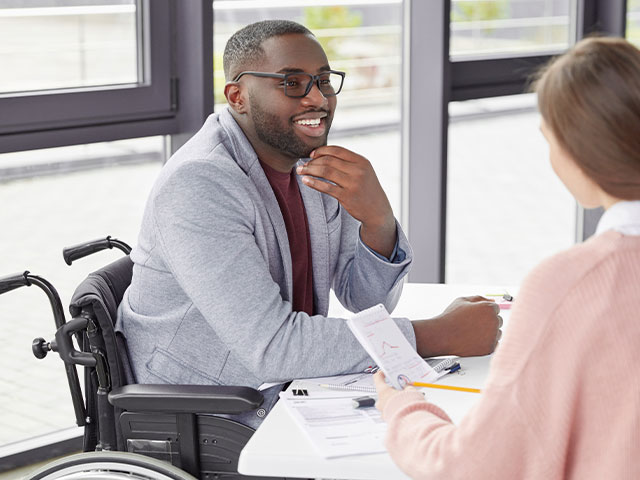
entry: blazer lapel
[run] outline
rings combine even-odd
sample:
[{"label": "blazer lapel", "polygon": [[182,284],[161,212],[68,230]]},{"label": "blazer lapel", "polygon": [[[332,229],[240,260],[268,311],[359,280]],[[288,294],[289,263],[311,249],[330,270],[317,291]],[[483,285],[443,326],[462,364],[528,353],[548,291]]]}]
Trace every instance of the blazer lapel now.
[{"label": "blazer lapel", "polygon": [[[298,175],[297,178],[307,217],[309,228],[311,243],[313,278],[314,300],[315,310],[317,314],[326,315],[328,311],[330,283],[329,266],[329,241],[328,237],[325,211],[321,193],[301,183],[301,179]],[[299,164],[305,163],[301,161]]]},{"label": "blazer lapel", "polygon": [[256,165],[247,173],[255,185],[260,195],[264,202],[264,206],[273,226],[281,256],[283,264],[286,290],[290,301],[293,297],[292,261],[288,237],[282,213],[272,188],[263,170],[257,161]]},{"label": "blazer lapel", "polygon": [[253,182],[260,195],[265,209],[273,226],[283,264],[279,265],[271,262],[269,266],[272,271],[284,268],[285,287],[290,301],[293,295],[292,262],[287,232],[279,205],[266,176],[250,143],[229,111],[227,107],[220,112],[219,119],[228,134],[227,138],[230,143],[228,147],[232,151],[236,162]]}]

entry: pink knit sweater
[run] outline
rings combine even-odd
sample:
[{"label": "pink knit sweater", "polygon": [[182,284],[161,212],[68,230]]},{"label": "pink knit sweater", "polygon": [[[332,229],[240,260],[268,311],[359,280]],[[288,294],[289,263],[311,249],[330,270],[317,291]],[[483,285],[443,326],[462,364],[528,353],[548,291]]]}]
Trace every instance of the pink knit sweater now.
[{"label": "pink knit sweater", "polygon": [[489,378],[480,400],[459,425],[453,425],[442,409],[423,401],[421,393],[406,391],[391,398],[382,415],[389,424],[387,447],[392,457],[403,470],[415,479],[534,479],[538,480],[563,479],[640,479],[640,236],[625,236],[612,230],[546,260],[532,271],[522,285],[503,338],[492,360]]}]

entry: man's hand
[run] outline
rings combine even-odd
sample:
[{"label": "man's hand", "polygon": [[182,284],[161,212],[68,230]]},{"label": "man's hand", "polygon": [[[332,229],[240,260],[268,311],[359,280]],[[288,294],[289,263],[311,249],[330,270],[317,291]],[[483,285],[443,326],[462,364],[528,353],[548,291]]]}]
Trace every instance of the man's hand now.
[{"label": "man's hand", "polygon": [[457,298],[446,308],[442,314],[432,319],[413,322],[416,337],[417,351],[421,356],[426,357],[441,355],[476,356],[486,355],[493,352],[502,334],[501,329],[503,321],[499,314],[499,306],[493,301],[480,296]]},{"label": "man's hand", "polygon": [[[361,236],[364,243],[375,251],[388,258],[391,254],[396,242],[396,230],[395,219],[389,202],[369,161],[365,158],[344,148],[336,146],[322,146],[311,153],[312,160],[306,164],[297,168],[297,173],[303,176],[302,181],[311,188],[336,198],[349,214],[362,223]],[[333,183],[328,183],[324,179]]]}]

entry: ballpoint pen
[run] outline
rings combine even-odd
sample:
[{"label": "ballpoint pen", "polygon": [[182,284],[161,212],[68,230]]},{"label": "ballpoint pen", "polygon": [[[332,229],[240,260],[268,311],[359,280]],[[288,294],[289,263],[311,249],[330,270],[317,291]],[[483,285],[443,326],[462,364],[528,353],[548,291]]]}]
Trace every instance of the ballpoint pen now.
[{"label": "ballpoint pen", "polygon": [[449,374],[453,373],[460,370],[461,368],[461,367],[460,363],[455,363],[455,364],[451,366],[452,367],[446,369]]}]

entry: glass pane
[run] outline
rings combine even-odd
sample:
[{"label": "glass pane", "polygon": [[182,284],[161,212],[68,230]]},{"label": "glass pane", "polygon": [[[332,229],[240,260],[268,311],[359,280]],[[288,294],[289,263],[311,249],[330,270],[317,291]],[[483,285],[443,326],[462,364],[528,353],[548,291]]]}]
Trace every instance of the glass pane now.
[{"label": "glass pane", "polygon": [[343,88],[337,99],[338,104],[328,142],[349,148],[366,157],[371,161],[390,200],[396,216],[400,218],[400,189],[401,149],[400,144],[402,41],[402,0],[366,3],[349,1],[321,2],[323,6],[308,6],[310,2],[300,1],[260,0],[226,1],[214,0],[214,93],[217,112],[227,104],[223,94],[225,81],[222,63],[222,56],[227,40],[235,31],[252,22],[267,19],[290,19],[303,24],[311,30],[323,46],[333,69],[346,72]]},{"label": "glass pane", "polygon": [[136,0],[87,0],[54,2],[49,0],[5,0],[0,8],[0,64],[3,68],[0,77],[0,93],[138,83],[142,81],[138,76],[137,17]]},{"label": "glass pane", "polygon": [[571,0],[453,0],[451,6],[451,25],[450,52],[452,58],[483,56],[512,55],[525,53],[559,51],[565,50],[569,46],[571,29],[570,6]]},{"label": "glass pane", "polygon": [[628,0],[627,5],[627,18],[626,35],[627,39],[635,44],[640,47],[640,0]]},{"label": "glass pane", "polygon": [[449,149],[447,191],[446,282],[451,283],[518,285],[529,271],[544,258],[574,244],[576,203],[551,169],[546,142],[539,130],[539,116],[535,109],[535,98],[532,94],[520,96],[450,103]]},{"label": "glass pane", "polygon": [[[146,198],[163,161],[163,137],[153,137],[123,141],[0,155],[0,224],[3,228],[0,238],[0,276],[28,270],[51,281],[61,295],[65,313],[74,289],[88,273],[120,257],[121,253],[115,250],[102,252],[77,261],[70,267],[65,264],[61,254],[62,247],[110,235],[132,245],[136,242]],[[39,336],[51,341],[55,332],[53,316],[45,294],[38,287],[17,289],[0,296],[0,338],[3,344],[0,365],[0,447],[75,426],[75,419],[63,363],[57,354],[52,352],[43,360],[36,359],[31,352],[31,341]]]}]

